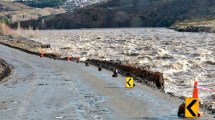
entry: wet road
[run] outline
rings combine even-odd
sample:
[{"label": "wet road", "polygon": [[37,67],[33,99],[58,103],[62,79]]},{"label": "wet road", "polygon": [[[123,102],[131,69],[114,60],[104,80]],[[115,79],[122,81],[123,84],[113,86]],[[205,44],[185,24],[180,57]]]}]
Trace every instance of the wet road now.
[{"label": "wet road", "polygon": [[[167,120],[180,119],[177,115],[177,109],[181,101],[171,98],[164,94],[146,86],[141,85],[137,83],[134,89],[125,89],[125,77],[111,78],[112,72],[104,70],[101,72],[97,71],[97,68],[92,66],[87,67],[83,64],[79,63],[63,61],[53,60],[46,58],[42,58],[0,45],[0,58],[4,59],[14,67],[14,72],[7,81],[0,84],[0,120],[52,120],[56,119],[69,120],[95,120],[99,119],[122,120],[135,120],[139,119],[146,120]],[[212,115],[206,115],[203,119],[213,119]]]}]

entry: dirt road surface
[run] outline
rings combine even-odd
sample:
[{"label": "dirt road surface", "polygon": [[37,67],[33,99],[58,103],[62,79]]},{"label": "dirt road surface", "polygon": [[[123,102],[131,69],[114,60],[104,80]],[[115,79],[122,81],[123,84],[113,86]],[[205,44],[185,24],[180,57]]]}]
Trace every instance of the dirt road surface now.
[{"label": "dirt road surface", "polygon": [[[28,54],[17,50],[0,45],[0,58],[4,59],[14,67],[13,75],[5,82],[0,84],[0,120],[61,120],[118,120],[167,120],[182,119],[177,117],[177,108],[182,101],[171,97],[146,86],[137,83],[134,89],[125,89],[125,77],[111,78],[112,72],[104,70],[101,72],[97,71],[97,67],[91,66],[87,67],[81,63],[62,61],[45,58],[41,58],[37,56]],[[214,116],[206,114],[205,117],[199,119],[214,119]]]}]

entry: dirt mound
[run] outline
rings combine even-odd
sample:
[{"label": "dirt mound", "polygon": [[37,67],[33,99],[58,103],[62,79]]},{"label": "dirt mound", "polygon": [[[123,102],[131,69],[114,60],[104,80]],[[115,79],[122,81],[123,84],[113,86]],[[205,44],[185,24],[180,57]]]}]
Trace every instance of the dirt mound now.
[{"label": "dirt mound", "polygon": [[12,71],[11,67],[7,64],[4,60],[0,59],[0,81],[4,79],[6,77],[10,75]]}]

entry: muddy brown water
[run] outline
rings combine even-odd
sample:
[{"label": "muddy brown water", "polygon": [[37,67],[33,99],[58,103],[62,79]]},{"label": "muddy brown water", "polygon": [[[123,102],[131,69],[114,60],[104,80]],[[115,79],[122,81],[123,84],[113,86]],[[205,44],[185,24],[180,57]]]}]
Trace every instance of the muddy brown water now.
[{"label": "muddy brown water", "polygon": [[[66,30],[51,30],[33,31],[34,36],[33,40],[47,44],[51,44],[52,50],[60,53],[66,56],[76,56],[81,57],[81,59],[87,58],[105,60],[114,60],[137,65],[138,66],[149,66],[150,70],[164,73],[165,85],[165,92],[170,92],[177,96],[182,96],[191,97],[192,93],[194,80],[199,80],[199,87],[208,88],[214,90],[215,88],[215,51],[215,34],[211,33],[202,33],[180,32],[164,28],[122,28],[120,29],[88,29]],[[214,101],[212,98],[213,92],[201,90],[199,96],[202,101]],[[70,47],[70,50],[60,50],[64,47]],[[26,32],[26,36],[28,36],[28,32]],[[32,31],[30,31],[31,35]]]}]

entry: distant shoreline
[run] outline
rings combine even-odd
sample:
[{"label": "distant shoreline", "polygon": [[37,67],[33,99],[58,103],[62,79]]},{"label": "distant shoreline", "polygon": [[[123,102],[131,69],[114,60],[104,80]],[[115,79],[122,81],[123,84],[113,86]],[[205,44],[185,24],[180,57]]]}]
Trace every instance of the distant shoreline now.
[{"label": "distant shoreline", "polygon": [[169,28],[179,32],[202,32],[211,33],[215,33],[215,25],[211,22],[210,24],[210,21],[202,21],[200,22],[184,22],[178,23],[174,25],[173,25],[170,27]]}]

